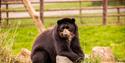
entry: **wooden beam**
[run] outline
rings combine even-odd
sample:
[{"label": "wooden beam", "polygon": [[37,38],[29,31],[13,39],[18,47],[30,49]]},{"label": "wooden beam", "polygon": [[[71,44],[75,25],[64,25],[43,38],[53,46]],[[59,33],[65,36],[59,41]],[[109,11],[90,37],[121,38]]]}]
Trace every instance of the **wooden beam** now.
[{"label": "wooden beam", "polygon": [[28,0],[23,0],[24,5],[27,10],[29,14],[32,18],[39,32],[43,32],[45,29],[43,24],[42,21],[41,21],[39,16],[36,12],[32,6],[30,1]]},{"label": "wooden beam", "polygon": [[[64,9],[60,8],[54,8],[50,9],[44,9],[44,11],[69,11],[76,10],[80,10],[80,8],[65,8],[67,9],[63,8]],[[15,10],[16,9],[11,9],[5,10],[7,9],[1,9],[1,12],[25,12],[27,10],[23,9],[19,9]],[[102,10],[104,8],[102,7],[81,7],[81,10]],[[111,6],[107,8],[110,9],[117,9],[117,8],[121,9],[125,9],[125,6]],[[41,11],[38,9],[36,9],[36,11]]]}]

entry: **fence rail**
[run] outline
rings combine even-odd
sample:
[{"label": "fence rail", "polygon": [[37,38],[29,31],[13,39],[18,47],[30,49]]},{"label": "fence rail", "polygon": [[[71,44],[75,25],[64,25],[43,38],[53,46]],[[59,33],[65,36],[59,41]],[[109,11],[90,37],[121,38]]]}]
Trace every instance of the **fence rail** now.
[{"label": "fence rail", "polygon": [[[103,15],[86,15],[82,16],[74,16],[72,17],[96,17],[103,17]],[[125,16],[125,14],[110,14],[106,16],[110,17],[120,17]],[[16,17],[14,18],[1,18],[4,19],[30,19],[32,17]],[[44,18],[56,18],[67,17],[71,17],[72,15],[68,16],[51,16],[45,17],[44,15]]]},{"label": "fence rail", "polygon": [[[108,0],[80,0],[78,1],[46,1],[43,3],[67,3],[76,2],[80,4],[79,7],[80,8],[74,8],[62,9],[60,8],[56,9],[58,8],[54,9],[55,8],[51,9],[44,9],[44,11],[67,11],[78,10],[79,11],[79,15],[77,16],[73,16],[76,17],[80,17],[78,18],[87,17],[103,17],[103,23],[105,26],[107,17],[118,17],[118,22],[120,20],[119,17],[124,16],[125,16],[125,14],[121,14],[120,11],[120,9],[125,9],[125,6],[108,6],[106,2],[108,2]],[[24,9],[16,10],[18,9],[14,10],[16,9],[9,9],[9,5],[18,4],[24,4],[21,2],[16,1],[12,2],[1,2],[1,5],[5,5],[7,7],[5,9],[1,9],[1,13],[2,12],[6,13],[6,16],[7,17],[1,18],[6,20],[9,21],[9,19],[25,19],[29,18],[31,17],[13,17],[15,18],[12,17],[10,18],[9,15],[10,12],[26,12],[26,10]],[[96,1],[101,2],[102,2],[103,6],[97,7],[82,7],[81,4],[83,2],[98,2]],[[103,10],[103,13],[99,15],[84,15],[83,17],[82,12],[84,10]],[[107,14],[107,10],[109,9],[116,9],[117,10],[117,14]],[[43,17],[45,18],[55,18],[66,17],[70,17],[70,15],[68,16],[47,16],[49,17],[45,16]],[[32,2],[32,4],[39,4],[39,2]],[[40,9],[36,9],[36,11],[40,11]]]},{"label": "fence rail", "polygon": [[[100,2],[104,0],[81,0],[77,1],[79,0],[74,1],[76,0],[72,1],[69,0],[65,1],[44,1],[44,3],[66,3],[79,2]],[[1,2],[2,5],[11,4],[24,4],[20,1],[18,1],[16,2],[17,1],[12,2],[8,1],[10,2]],[[39,4],[39,2],[30,2],[33,4]],[[111,1],[110,0],[110,2],[111,2]]]},{"label": "fence rail", "polygon": [[[79,9],[84,10],[94,10],[103,9],[103,7],[82,7],[80,8],[73,8],[63,9],[59,8],[61,9],[54,8],[56,9],[52,8],[54,9],[46,9],[43,11],[60,11],[73,10],[81,10]],[[12,10],[7,9],[9,10],[5,9],[1,9],[1,12],[25,12],[26,10],[21,9],[17,10],[11,9]],[[125,7],[123,6],[112,6],[110,7],[106,8],[108,9],[125,9]],[[41,11],[38,9],[36,9],[36,11]]]},{"label": "fence rail", "polygon": [[[95,2],[99,1],[103,1],[101,0],[84,0],[74,1],[70,1],[66,0],[68,1],[46,1],[43,3],[65,3],[78,2],[94,2],[97,1]],[[22,2],[18,2],[14,1],[16,2],[1,2],[2,5],[11,4],[24,4]],[[30,2],[33,4],[39,4],[39,2]]]}]

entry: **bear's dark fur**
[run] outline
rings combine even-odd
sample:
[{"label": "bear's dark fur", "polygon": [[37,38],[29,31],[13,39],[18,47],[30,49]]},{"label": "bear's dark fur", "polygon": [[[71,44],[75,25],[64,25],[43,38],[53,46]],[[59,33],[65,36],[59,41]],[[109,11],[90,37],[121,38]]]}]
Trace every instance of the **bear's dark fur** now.
[{"label": "bear's dark fur", "polygon": [[75,20],[74,18],[70,19],[72,18],[64,18],[60,20],[58,20],[57,24],[53,29],[49,29],[45,31],[37,37],[37,38],[33,46],[32,51],[31,57],[32,63],[56,63],[56,56],[58,55],[67,57],[74,63],[79,63],[84,57],[84,55],[82,51],[79,43],[79,39],[77,25],[75,24]]}]

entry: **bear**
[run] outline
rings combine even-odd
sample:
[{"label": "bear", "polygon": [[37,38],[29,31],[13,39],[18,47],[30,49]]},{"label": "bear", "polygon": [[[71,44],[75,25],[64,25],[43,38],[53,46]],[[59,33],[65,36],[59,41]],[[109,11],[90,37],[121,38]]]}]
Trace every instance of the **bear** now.
[{"label": "bear", "polygon": [[80,63],[82,59],[83,61],[84,57],[84,54],[82,50],[81,49],[79,40],[78,29],[77,25],[75,23],[75,19],[73,18],[63,18],[58,20],[56,25],[51,29],[49,29],[40,34],[36,39],[34,44],[33,45],[31,53],[31,57],[32,63],[56,63],[56,57],[57,55],[62,56],[64,56],[68,58],[74,63]]}]

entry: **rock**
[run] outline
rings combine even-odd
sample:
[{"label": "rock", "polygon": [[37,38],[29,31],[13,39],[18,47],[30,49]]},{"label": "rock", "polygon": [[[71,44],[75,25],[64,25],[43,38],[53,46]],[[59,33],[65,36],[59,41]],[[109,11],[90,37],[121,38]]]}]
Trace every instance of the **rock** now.
[{"label": "rock", "polygon": [[[32,52],[25,48],[22,48],[21,52],[17,55],[17,59],[18,59],[20,60],[16,63],[32,63],[30,57],[31,53]],[[71,60],[66,57],[62,56],[59,56],[59,54],[56,58],[56,63],[73,63]]]},{"label": "rock", "polygon": [[59,54],[56,58],[56,63],[73,63],[71,60],[66,57],[62,56],[59,56]]},{"label": "rock", "polygon": [[30,54],[31,56],[31,51],[30,51],[27,49],[26,48],[22,48],[21,52],[17,55],[17,59],[19,59],[19,62],[24,63],[31,63]]},{"label": "rock", "polygon": [[110,47],[94,47],[92,50],[92,58],[99,58],[100,62],[103,63],[115,63],[115,61],[114,56]]}]

